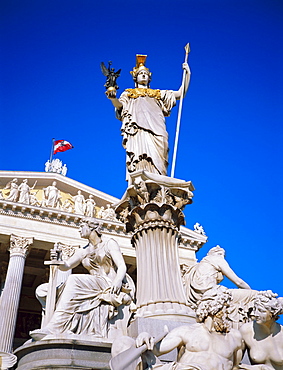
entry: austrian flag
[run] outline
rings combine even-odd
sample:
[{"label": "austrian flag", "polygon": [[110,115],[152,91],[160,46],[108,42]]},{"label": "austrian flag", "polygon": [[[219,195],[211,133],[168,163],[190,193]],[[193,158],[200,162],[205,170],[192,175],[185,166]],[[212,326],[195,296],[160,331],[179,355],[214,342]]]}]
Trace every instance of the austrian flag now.
[{"label": "austrian flag", "polygon": [[54,155],[59,152],[63,152],[73,148],[73,145],[69,142],[65,140],[57,140],[55,141],[54,142],[54,151],[53,153]]}]

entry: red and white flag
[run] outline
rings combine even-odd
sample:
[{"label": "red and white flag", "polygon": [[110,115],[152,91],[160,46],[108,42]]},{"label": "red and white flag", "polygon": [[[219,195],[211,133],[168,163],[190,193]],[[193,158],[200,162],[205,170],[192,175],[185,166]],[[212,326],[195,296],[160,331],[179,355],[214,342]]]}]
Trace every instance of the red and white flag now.
[{"label": "red and white flag", "polygon": [[63,152],[73,148],[73,145],[69,142],[65,140],[58,140],[54,141],[53,153],[54,155],[59,152]]}]

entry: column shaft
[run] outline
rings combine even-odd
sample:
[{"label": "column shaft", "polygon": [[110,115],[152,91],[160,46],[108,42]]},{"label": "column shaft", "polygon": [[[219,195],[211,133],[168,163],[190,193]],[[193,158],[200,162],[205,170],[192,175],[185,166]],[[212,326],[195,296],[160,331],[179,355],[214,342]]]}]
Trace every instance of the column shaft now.
[{"label": "column shaft", "polygon": [[177,245],[177,230],[173,227],[166,227],[159,225],[157,220],[155,227],[143,229],[136,233],[133,242],[136,250],[137,272],[137,316],[147,317],[160,316],[184,315],[188,314],[188,309],[181,278]]},{"label": "column shaft", "polygon": [[17,236],[12,234],[10,240],[10,258],[4,288],[1,295],[0,306],[0,351],[2,360],[11,363],[16,361],[16,357],[10,353],[12,353],[13,339],[15,331],[17,315],[19,305],[24,269],[25,261],[29,247],[33,243],[33,238],[26,238]]},{"label": "column shaft", "polygon": [[0,328],[0,351],[7,352],[11,352],[12,348],[13,338],[15,330],[16,322],[21,290],[24,267],[25,261],[25,256],[15,255],[11,256],[9,264],[4,288],[1,296],[0,315],[1,319]]}]

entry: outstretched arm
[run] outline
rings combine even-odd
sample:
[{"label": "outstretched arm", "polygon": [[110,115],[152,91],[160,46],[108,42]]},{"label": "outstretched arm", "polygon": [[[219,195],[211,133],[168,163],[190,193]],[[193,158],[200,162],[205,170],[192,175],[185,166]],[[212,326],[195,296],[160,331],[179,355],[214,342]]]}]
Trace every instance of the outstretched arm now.
[{"label": "outstretched arm", "polygon": [[180,334],[179,336],[178,328],[176,328],[171,331],[167,336],[155,345],[153,352],[156,356],[161,356],[159,355],[165,354],[171,351],[180,346],[183,342],[182,336]]},{"label": "outstretched arm", "polygon": [[64,261],[64,264],[60,265],[59,268],[62,271],[67,271],[76,267],[80,264],[84,256],[84,250],[82,249],[80,249],[76,251],[72,257],[71,257],[66,261]]},{"label": "outstretched arm", "polygon": [[185,74],[184,80],[184,84],[181,85],[179,89],[179,90],[174,92],[176,99],[180,99],[182,95],[184,98],[186,94],[189,86],[190,79],[191,73],[188,63],[184,62],[182,66]]},{"label": "outstretched arm", "polygon": [[123,107],[122,103],[116,98],[110,98],[109,96],[109,100],[110,99],[112,103],[115,108],[120,109]]},{"label": "outstretched arm", "polygon": [[230,267],[227,261],[223,258],[223,259],[220,264],[220,268],[221,268],[223,274],[239,288],[246,289],[251,289],[249,285],[243,280],[235,274],[235,273]]},{"label": "outstretched arm", "polygon": [[[236,349],[233,355],[233,370],[236,370],[240,368],[238,367],[243,357],[243,355],[245,351],[245,344],[243,339],[241,337],[241,344],[240,348]],[[239,331],[237,334],[237,335],[239,334],[240,335]]]},{"label": "outstretched arm", "polygon": [[116,90],[113,90],[106,93],[106,94],[109,100],[111,100],[111,101],[113,105],[116,109],[121,109],[123,106],[121,102],[116,98]]},{"label": "outstretched arm", "polygon": [[139,334],[139,335],[136,339],[136,347],[140,347],[144,344],[146,344],[148,349],[148,350],[152,350],[155,356],[159,356],[163,354],[167,353],[173,350],[179,346],[183,343],[181,336],[179,336],[178,332],[178,328],[177,328],[175,329],[174,329],[161,340],[158,343],[157,341],[154,345],[154,338],[150,336],[147,332],[143,332]]}]

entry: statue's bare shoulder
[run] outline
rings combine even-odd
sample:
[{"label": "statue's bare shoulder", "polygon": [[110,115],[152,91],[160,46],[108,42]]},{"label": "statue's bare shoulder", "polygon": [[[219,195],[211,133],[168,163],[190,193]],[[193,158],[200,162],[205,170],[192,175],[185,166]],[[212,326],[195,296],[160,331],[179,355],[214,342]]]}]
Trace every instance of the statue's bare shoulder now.
[{"label": "statue's bare shoulder", "polygon": [[244,337],[251,333],[252,328],[253,324],[253,322],[248,322],[244,324],[240,327],[240,329],[239,330],[242,336]]},{"label": "statue's bare shoulder", "polygon": [[232,338],[239,343],[239,347],[241,347],[243,341],[243,337],[240,331],[237,329],[232,328],[229,333]]},{"label": "statue's bare shoulder", "polygon": [[179,337],[183,342],[185,337],[186,338],[191,335],[195,332],[198,331],[203,330],[203,325],[199,323],[195,323],[193,324],[180,326],[172,330],[171,332],[165,337],[169,339],[172,337]]},{"label": "statue's bare shoulder", "polygon": [[111,238],[106,241],[107,245],[107,247],[111,249],[120,250],[119,243],[118,245],[117,241],[112,238]]}]

